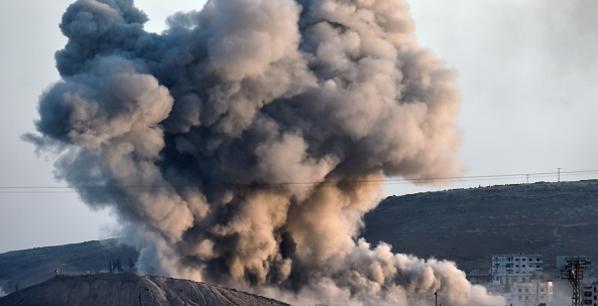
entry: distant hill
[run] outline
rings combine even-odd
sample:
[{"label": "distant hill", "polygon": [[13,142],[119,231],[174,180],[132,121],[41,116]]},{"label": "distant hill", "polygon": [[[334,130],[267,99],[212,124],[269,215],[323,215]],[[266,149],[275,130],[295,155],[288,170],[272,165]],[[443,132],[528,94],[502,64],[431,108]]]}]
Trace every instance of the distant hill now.
[{"label": "distant hill", "polygon": [[413,254],[424,257],[434,257],[454,260],[466,271],[476,268],[489,268],[491,256],[495,254],[519,252],[540,253],[544,255],[545,261],[549,266],[554,266],[556,255],[582,254],[598,260],[598,180],[573,182],[522,184],[422,193],[387,198],[374,210],[365,216],[366,226],[364,236],[371,242],[385,241],[393,245],[393,250]]},{"label": "distant hill", "polygon": [[[395,251],[413,254],[422,257],[433,257],[453,260],[466,271],[476,268],[489,269],[492,254],[520,252],[542,253],[548,266],[554,265],[556,255],[584,254],[598,261],[598,179],[590,181],[510,185],[421,193],[387,198],[374,210],[366,215],[364,235],[370,242],[384,241],[392,244]],[[0,254],[0,290],[11,294],[17,285],[21,289],[53,278],[55,267],[65,274],[81,274],[108,271],[110,260],[118,260],[124,271],[128,270],[131,262],[136,262],[139,253],[132,248],[118,244],[116,240],[106,240],[12,252]]]},{"label": "distant hill", "polygon": [[161,277],[143,276],[130,273],[123,273],[119,274],[101,274],[81,276],[58,276],[45,283],[22,290],[0,299],[0,306],[77,306],[81,305],[90,306],[132,306],[136,305],[153,306],[244,306],[290,306],[290,305],[270,299],[238,291],[204,283],[200,283]]},{"label": "distant hill", "polygon": [[72,273],[76,274],[108,271],[112,263],[114,269],[119,268],[124,271],[132,270],[139,254],[134,248],[120,244],[115,240],[104,240],[102,241],[93,241],[76,244],[31,249],[0,254],[0,290],[9,293],[13,292],[17,287],[22,289],[47,280],[53,277],[57,268],[60,273]]}]

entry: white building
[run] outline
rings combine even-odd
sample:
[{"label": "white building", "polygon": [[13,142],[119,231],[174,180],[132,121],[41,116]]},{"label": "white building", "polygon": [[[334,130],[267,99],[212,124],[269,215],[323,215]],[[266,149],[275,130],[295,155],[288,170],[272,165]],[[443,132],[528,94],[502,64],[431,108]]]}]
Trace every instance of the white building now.
[{"label": "white building", "polygon": [[583,286],[582,291],[582,303],[583,305],[592,306],[598,306],[598,283],[594,282],[593,284]]},{"label": "white building", "polygon": [[504,255],[496,255],[492,257],[492,264],[491,268],[492,282],[495,284],[512,284],[518,282],[530,282],[537,275],[543,272],[543,265],[544,265],[542,256],[538,254],[508,254]]},{"label": "white building", "polygon": [[510,287],[510,291],[507,295],[508,304],[514,306],[536,306],[542,304],[549,306],[553,305],[554,295],[554,284],[550,281],[544,281],[536,280],[533,281],[513,283]]}]

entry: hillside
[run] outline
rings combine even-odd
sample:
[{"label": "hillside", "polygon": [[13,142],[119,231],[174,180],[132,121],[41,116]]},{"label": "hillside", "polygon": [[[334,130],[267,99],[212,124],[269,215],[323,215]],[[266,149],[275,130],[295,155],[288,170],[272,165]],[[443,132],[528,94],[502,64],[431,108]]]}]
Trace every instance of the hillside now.
[{"label": "hillside", "polygon": [[129,306],[133,305],[156,306],[192,306],[283,306],[288,304],[231,289],[224,288],[208,284],[160,277],[145,276],[129,273],[124,274],[101,274],[82,276],[57,276],[49,281],[12,294],[0,299],[0,306],[74,306],[78,305],[93,306]]},{"label": "hillside", "polygon": [[47,280],[53,277],[57,268],[62,273],[82,273],[108,271],[111,262],[119,264],[124,271],[131,270],[131,266],[136,262],[138,255],[137,251],[130,247],[120,244],[115,240],[105,240],[103,241],[92,241],[82,243],[17,251],[0,254],[0,290],[9,293],[13,292],[16,288],[24,288]]},{"label": "hillside", "polygon": [[[488,268],[492,254],[516,252],[531,252],[544,254],[547,265],[554,265],[555,256],[569,254],[585,254],[598,261],[598,248],[595,244],[598,239],[598,180],[560,183],[538,183],[526,185],[508,185],[423,193],[388,198],[365,217],[366,227],[363,235],[373,243],[384,241],[392,244],[395,251],[409,253],[424,257],[434,257],[454,260],[466,271],[476,268]],[[119,244],[114,240],[106,240],[12,252],[0,254],[0,290],[11,294],[17,285],[21,289],[53,278],[55,268],[66,274],[108,271],[110,260],[118,259],[126,272],[131,262],[136,262],[138,254],[134,249]]]},{"label": "hillside", "polygon": [[598,239],[598,180],[588,181],[495,186],[491,187],[422,193],[388,198],[383,201],[380,206],[366,216],[365,237],[372,242],[384,241],[393,245],[394,250],[426,257],[432,256],[454,260],[465,270],[476,268],[489,268],[492,254],[519,252],[530,252],[543,254],[546,262],[549,266],[554,265],[556,255],[583,254],[598,260],[598,247],[595,243]]}]

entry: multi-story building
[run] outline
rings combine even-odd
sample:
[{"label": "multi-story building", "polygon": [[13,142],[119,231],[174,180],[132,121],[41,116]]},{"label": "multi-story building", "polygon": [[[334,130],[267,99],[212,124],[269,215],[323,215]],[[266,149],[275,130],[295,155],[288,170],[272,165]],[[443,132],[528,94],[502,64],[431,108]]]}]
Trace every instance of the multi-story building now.
[{"label": "multi-story building", "polygon": [[583,305],[592,306],[598,306],[598,282],[591,283],[593,284],[583,286],[582,291],[582,303]]},{"label": "multi-story building", "polygon": [[491,275],[489,270],[487,269],[480,268],[476,268],[471,270],[467,273],[467,279],[473,284],[484,284],[484,285],[492,282],[492,275]]},{"label": "multi-story building", "polygon": [[557,271],[563,271],[564,268],[569,264],[571,260],[581,260],[586,262],[584,263],[590,263],[591,261],[589,257],[588,256],[578,255],[562,255],[556,257],[556,260],[555,264]]},{"label": "multi-story building", "polygon": [[523,282],[519,282],[511,284],[509,293],[506,296],[508,300],[508,304],[512,306],[536,306],[542,304],[549,306],[553,305],[554,293],[554,287],[553,282],[549,281],[533,280],[534,281]]},{"label": "multi-story building", "polygon": [[492,264],[491,268],[492,282],[495,284],[510,284],[518,282],[529,282],[543,272],[543,265],[544,265],[542,256],[538,254],[523,254],[518,254],[496,255],[492,257]]}]

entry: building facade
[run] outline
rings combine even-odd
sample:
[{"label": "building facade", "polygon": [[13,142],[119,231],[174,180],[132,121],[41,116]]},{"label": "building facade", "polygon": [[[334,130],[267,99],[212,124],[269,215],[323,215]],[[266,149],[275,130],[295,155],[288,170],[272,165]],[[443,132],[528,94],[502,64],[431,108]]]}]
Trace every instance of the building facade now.
[{"label": "building facade", "polygon": [[492,276],[490,273],[489,269],[486,269],[477,268],[470,270],[467,274],[467,279],[473,284],[480,284],[485,285],[489,283],[492,283]]},{"label": "building facade", "polygon": [[507,254],[505,255],[496,255],[492,257],[491,275],[493,283],[499,285],[506,285],[518,282],[531,282],[535,277],[543,272],[544,263],[542,255],[536,254]]},{"label": "building facade", "polygon": [[592,306],[598,306],[598,282],[591,283],[593,284],[583,286],[582,293],[582,303],[583,305]]},{"label": "building facade", "polygon": [[549,306],[553,305],[554,297],[554,286],[553,282],[549,281],[534,280],[534,281],[511,283],[509,295],[507,293],[508,304],[514,306],[537,306],[541,304]]}]

